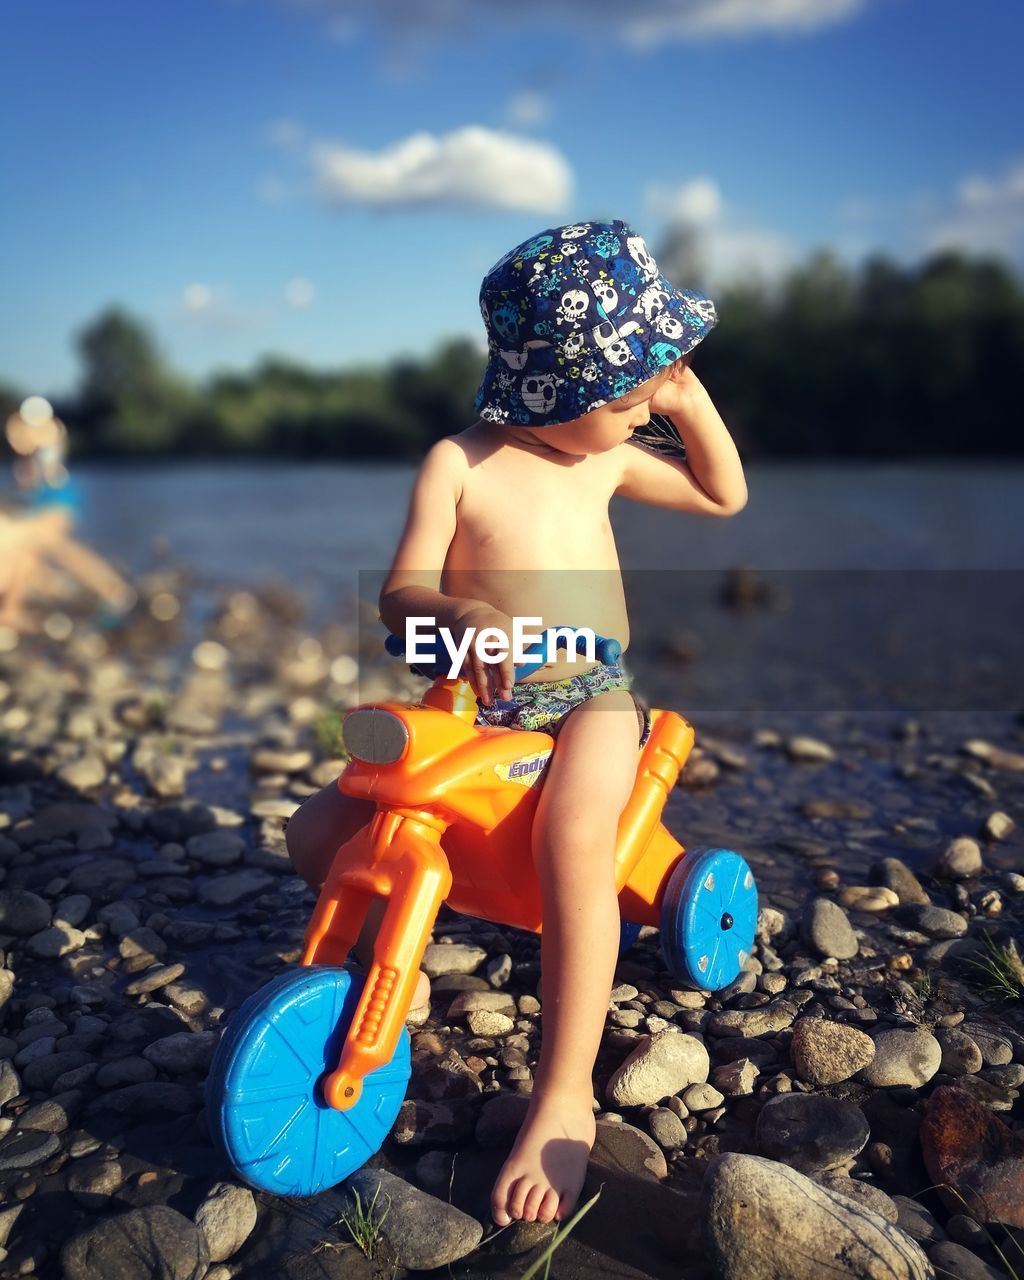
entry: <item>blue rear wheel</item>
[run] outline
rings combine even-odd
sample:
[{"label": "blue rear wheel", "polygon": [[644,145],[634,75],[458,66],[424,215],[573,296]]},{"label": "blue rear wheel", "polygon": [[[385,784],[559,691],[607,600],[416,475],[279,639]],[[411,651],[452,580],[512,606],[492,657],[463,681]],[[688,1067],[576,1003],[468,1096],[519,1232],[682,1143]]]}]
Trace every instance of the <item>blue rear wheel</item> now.
[{"label": "blue rear wheel", "polygon": [[737,977],[753,947],[758,911],[758,897],[753,875],[743,857],[731,850],[719,848],[696,848],[685,853],[669,876],[661,906],[661,942],[666,964],[679,980],[697,989],[713,991],[725,988]]},{"label": "blue rear wheel", "polygon": [[324,1101],[319,1081],[336,1066],[347,1031],[357,1007],[365,975],[341,967],[311,966],[288,971],[264,986],[240,1007],[218,1046],[206,1084],[206,1106],[212,1136],[231,1166],[249,1186],[283,1196],[312,1196],[337,1184],[376,1154],[393,1126],[406,1091],[411,1069],[409,1036],[404,1027],[392,1060],[367,1076],[358,1103],[347,1111],[337,1111]]}]

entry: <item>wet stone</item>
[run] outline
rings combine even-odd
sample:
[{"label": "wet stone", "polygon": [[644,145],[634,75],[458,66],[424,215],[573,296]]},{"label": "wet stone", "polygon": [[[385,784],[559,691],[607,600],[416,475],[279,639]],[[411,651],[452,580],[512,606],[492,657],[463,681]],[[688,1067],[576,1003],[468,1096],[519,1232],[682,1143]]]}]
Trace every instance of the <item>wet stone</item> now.
[{"label": "wet stone", "polygon": [[67,1188],[83,1207],[95,1210],[104,1207],[110,1197],[120,1189],[124,1181],[123,1171],[118,1161],[99,1158],[86,1158],[73,1163],[66,1182]]},{"label": "wet stone", "polygon": [[764,1154],[806,1173],[838,1168],[861,1152],[867,1144],[870,1132],[868,1122],[863,1112],[855,1104],[819,1095],[795,1093],[771,1097],[761,1110],[756,1123],[756,1136],[759,1148]]},{"label": "wet stone", "polygon": [[159,1205],[133,1210],[115,1217],[106,1218],[70,1239],[62,1248],[61,1257],[65,1280],[95,1280],[98,1276],[116,1277],[120,1280],[146,1280],[158,1276],[171,1280],[200,1280],[206,1271],[208,1260],[205,1243],[194,1223],[170,1207]]},{"label": "wet stone", "polygon": [[0,889],[0,933],[5,933],[20,937],[26,937],[38,933],[49,925],[51,920],[51,910],[49,904],[40,896],[27,890],[19,889]]},{"label": "wet stone", "polygon": [[148,970],[125,988],[125,995],[134,996],[150,993],[164,986],[180,977],[185,971],[185,966],[181,963],[158,966]]},{"label": "wet stone", "polygon": [[61,1140],[56,1134],[35,1130],[20,1131],[16,1130],[0,1140],[0,1171],[5,1171],[32,1168],[43,1163],[60,1150]]}]

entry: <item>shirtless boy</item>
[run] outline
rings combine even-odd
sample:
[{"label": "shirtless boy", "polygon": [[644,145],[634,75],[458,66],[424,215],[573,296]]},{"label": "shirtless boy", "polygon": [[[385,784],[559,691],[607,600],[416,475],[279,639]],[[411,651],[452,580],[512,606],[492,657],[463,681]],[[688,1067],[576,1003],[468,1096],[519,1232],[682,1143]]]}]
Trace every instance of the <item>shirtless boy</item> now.
[{"label": "shirtless boy", "polygon": [[[689,354],[717,322],[710,300],[670,285],[633,229],[619,221],[553,228],[518,246],[491,268],[480,292],[491,357],[476,402],[482,421],[430,448],[416,479],[405,527],[378,605],[386,628],[402,636],[407,616],[433,617],[460,641],[468,628],[496,626],[511,638],[514,617],[541,617],[540,625],[586,626],[627,646],[630,632],[608,505],[613,494],[681,511],[725,517],[741,510],[747,497],[741,462],[725,425],[689,364]],[[486,663],[471,649],[463,670],[479,696],[479,722],[542,730],[558,737],[535,814],[533,856],[542,894],[541,974],[542,1044],[527,1115],[491,1194],[494,1221],[565,1219],[579,1198],[595,1133],[592,1071],[602,1033],[617,955],[619,920],[613,873],[617,824],[635,780],[638,747],[650,732],[647,713],[631,694],[625,668],[558,657],[514,685],[511,659]],[[333,783],[306,801],[288,824],[288,848],[299,874],[318,889],[338,846],[366,822],[373,807],[342,795]],[[653,412],[668,416],[685,443],[686,462],[629,443]],[[379,911],[368,917],[355,954],[368,965]],[[427,1001],[430,985],[422,974],[413,1005]]]}]

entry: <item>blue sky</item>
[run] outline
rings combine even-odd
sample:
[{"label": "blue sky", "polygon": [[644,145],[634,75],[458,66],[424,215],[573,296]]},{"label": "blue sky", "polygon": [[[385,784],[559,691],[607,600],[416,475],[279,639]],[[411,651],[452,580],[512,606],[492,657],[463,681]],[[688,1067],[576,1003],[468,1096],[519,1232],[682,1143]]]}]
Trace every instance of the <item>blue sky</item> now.
[{"label": "blue sky", "polygon": [[267,351],[330,367],[426,351],[448,334],[482,335],[476,298],[481,275],[509,246],[550,225],[600,217],[626,217],[656,247],[674,220],[696,229],[710,284],[753,273],[771,282],[817,247],[829,246],[852,264],[877,248],[908,264],[947,242],[1024,262],[1024,146],[1019,71],[1024,9],[1002,0],[969,10],[945,0],[521,0],[510,23],[503,0],[171,0],[14,0],[5,8],[3,149],[7,182],[4,287],[0,308],[0,376],[22,390],[60,396],[77,382],[74,334],[106,305],[119,302],[147,322],[171,365],[197,377],[221,367],[246,368]]}]

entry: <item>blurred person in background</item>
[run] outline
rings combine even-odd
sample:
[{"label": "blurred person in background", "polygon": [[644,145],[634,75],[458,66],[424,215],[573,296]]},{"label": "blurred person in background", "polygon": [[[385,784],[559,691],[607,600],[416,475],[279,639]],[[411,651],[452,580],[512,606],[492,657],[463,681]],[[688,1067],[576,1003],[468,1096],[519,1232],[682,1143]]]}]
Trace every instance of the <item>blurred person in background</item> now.
[{"label": "blurred person in background", "polygon": [[61,569],[100,597],[113,615],[128,612],[137,598],[134,590],[109,563],[70,535],[81,504],[80,495],[66,467],[67,431],[43,396],[30,396],[6,422],[6,438],[14,454],[13,471],[17,488],[24,501],[20,510],[0,512],[0,624],[24,633],[40,629],[23,606],[32,593],[59,597],[66,591]]}]

